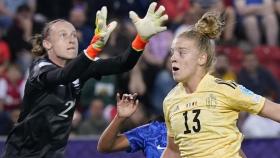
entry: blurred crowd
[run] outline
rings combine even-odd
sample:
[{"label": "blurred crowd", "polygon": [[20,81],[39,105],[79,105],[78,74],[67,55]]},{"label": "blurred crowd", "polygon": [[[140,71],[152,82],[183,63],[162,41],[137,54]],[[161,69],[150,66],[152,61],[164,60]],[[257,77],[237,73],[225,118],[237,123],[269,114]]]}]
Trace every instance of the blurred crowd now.
[{"label": "blurred crowd", "polygon": [[[280,103],[280,51],[279,44],[280,0],[158,0],[157,2],[166,7],[166,12],[169,16],[169,21],[167,22],[168,30],[153,37],[145,49],[141,59],[132,71],[124,74],[107,76],[98,81],[93,79],[89,80],[84,86],[74,115],[72,136],[81,135],[99,135],[106,127],[116,113],[116,101],[115,96],[117,92],[124,93],[138,93],[140,101],[140,108],[127,122],[126,130],[147,122],[156,116],[162,114],[162,102],[164,98],[176,83],[172,78],[169,54],[172,39],[192,25],[199,19],[202,14],[209,10],[215,10],[222,13],[226,24],[224,32],[218,41],[216,50],[217,54],[216,64],[213,73],[217,77],[227,80],[234,80],[260,95]],[[143,17],[152,0],[71,0],[0,0],[0,135],[7,135],[16,122],[19,115],[23,95],[25,81],[28,75],[28,68],[32,60],[32,56],[30,52],[32,46],[30,42],[33,35],[40,32],[45,23],[56,18],[68,19],[78,30],[79,52],[87,47],[93,35],[95,14],[104,4],[108,7],[110,20],[118,20],[118,28],[114,31],[100,57],[105,58],[113,57],[124,52],[135,36],[136,31],[128,17],[128,11],[133,10]],[[239,127],[247,137],[257,137],[280,136],[280,125],[262,118],[244,113],[240,114]]]}]

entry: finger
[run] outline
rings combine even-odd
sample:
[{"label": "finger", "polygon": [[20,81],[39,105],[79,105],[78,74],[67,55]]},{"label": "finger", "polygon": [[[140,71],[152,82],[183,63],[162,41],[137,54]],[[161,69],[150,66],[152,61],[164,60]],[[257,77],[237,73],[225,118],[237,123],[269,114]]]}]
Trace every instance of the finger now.
[{"label": "finger", "polygon": [[158,3],[155,2],[151,3],[148,9],[147,13],[150,14],[148,13],[153,14],[155,11],[155,7],[156,9],[157,4]]},{"label": "finger", "polygon": [[104,21],[106,22],[107,18],[107,7],[105,6],[104,5],[101,9],[101,14]]},{"label": "finger", "polygon": [[160,16],[164,13],[165,9],[165,7],[161,5],[156,11],[155,14],[156,16]]},{"label": "finger", "polygon": [[120,93],[117,93],[116,98],[117,102],[119,102],[121,98],[120,97]]},{"label": "finger", "polygon": [[133,105],[133,108],[136,109],[137,109],[139,104],[139,100],[137,99]]},{"label": "finger", "polygon": [[160,23],[164,23],[163,22],[168,20],[168,15],[166,14],[162,16],[159,18]]},{"label": "finger", "polygon": [[134,101],[137,97],[139,95],[136,93],[135,92],[132,96]]},{"label": "finger", "polygon": [[116,27],[118,23],[115,21],[112,22],[107,26],[108,32],[110,35],[112,32]]},{"label": "finger", "polygon": [[129,94],[128,96],[128,94],[124,94],[123,96],[124,100],[123,98],[124,101],[128,101]]},{"label": "finger", "polygon": [[161,26],[163,27],[158,27],[157,32],[157,33],[167,30],[167,27],[165,26]]},{"label": "finger", "polygon": [[131,94],[129,94],[129,101],[133,101],[133,95]]},{"label": "finger", "polygon": [[96,14],[96,18],[95,23],[96,27],[95,30],[95,34],[99,33],[100,31],[100,27],[101,29],[100,24],[100,11],[98,10]]},{"label": "finger", "polygon": [[129,14],[129,16],[133,23],[137,23],[135,22],[139,21],[140,18],[139,17],[134,11],[130,11]]},{"label": "finger", "polygon": [[121,101],[122,100],[126,99],[125,98],[125,93],[124,95],[123,93]]}]

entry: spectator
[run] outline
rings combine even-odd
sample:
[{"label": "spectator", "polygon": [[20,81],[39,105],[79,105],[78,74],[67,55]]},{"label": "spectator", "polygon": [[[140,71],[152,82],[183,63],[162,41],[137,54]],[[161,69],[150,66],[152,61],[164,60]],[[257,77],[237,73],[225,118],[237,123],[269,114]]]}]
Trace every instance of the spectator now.
[{"label": "spectator", "polygon": [[232,80],[236,81],[237,78],[234,72],[231,70],[230,65],[228,58],[225,54],[221,54],[221,53],[217,55],[216,58],[215,70],[213,75],[218,78],[225,80]]},{"label": "spectator", "polygon": [[78,134],[83,135],[99,135],[104,131],[108,124],[108,123],[103,116],[104,106],[104,102],[100,99],[93,99],[91,103],[89,109],[89,115],[82,123],[78,130]]},{"label": "spectator", "polygon": [[17,10],[13,24],[8,31],[6,36],[5,39],[8,43],[10,47],[11,53],[11,61],[14,62],[18,62],[16,63],[20,65],[20,68],[23,74],[26,71],[30,65],[31,61],[31,52],[30,54],[31,45],[28,40],[31,40],[32,33],[36,33],[32,31],[36,29],[38,25],[33,24],[33,15],[31,9],[26,5],[21,5]]},{"label": "spectator", "polygon": [[245,58],[243,63],[243,67],[240,72],[238,76],[238,80],[239,84],[240,84],[257,93],[258,94],[271,99],[277,102],[280,102],[280,90],[279,83],[269,71],[263,67],[259,65],[258,61],[255,55],[255,54],[250,53],[245,55]]},{"label": "spectator", "polygon": [[237,9],[237,13],[241,16],[242,22],[245,29],[245,33],[248,39],[253,46],[256,46],[261,44],[261,27],[259,27],[259,19],[265,31],[264,32],[265,34],[266,44],[275,46],[276,44],[277,46],[278,36],[278,32],[279,28],[278,23],[274,9],[274,1],[272,0],[236,0],[235,3]]},{"label": "spectator", "polygon": [[31,45],[28,41],[31,39],[32,33],[32,13],[30,8],[26,5],[21,5],[17,10],[14,21],[13,25],[10,28],[7,33],[6,39],[10,47],[12,54],[12,60],[15,61],[15,59],[19,56],[19,52],[23,51],[24,50],[29,50],[31,49]]},{"label": "spectator", "polygon": [[93,35],[93,28],[92,28],[87,25],[86,24],[86,14],[84,8],[80,7],[76,7],[71,9],[70,14],[69,21],[73,24],[77,31],[77,33],[79,44],[79,52],[80,52],[86,48],[90,42]]},{"label": "spectator", "polygon": [[7,110],[10,111],[19,108],[21,103],[20,88],[19,88],[22,81],[22,75],[17,65],[9,65],[8,68],[6,75],[2,78],[0,78],[0,88],[1,86],[0,93],[0,100],[2,100],[4,104],[4,110],[7,111]]},{"label": "spectator", "polygon": [[8,27],[12,24],[12,19],[14,18],[16,11],[18,8],[20,6],[26,3],[28,3],[26,2],[31,0],[0,0],[0,24],[2,24]]},{"label": "spectator", "polygon": [[194,0],[193,3],[193,9],[195,13],[195,14],[200,16],[204,14],[206,12],[210,10],[217,11],[223,13],[224,11],[225,25],[222,37],[225,41],[233,41],[234,39],[235,20],[236,19],[234,10],[232,6],[228,5],[227,6],[223,0]]}]

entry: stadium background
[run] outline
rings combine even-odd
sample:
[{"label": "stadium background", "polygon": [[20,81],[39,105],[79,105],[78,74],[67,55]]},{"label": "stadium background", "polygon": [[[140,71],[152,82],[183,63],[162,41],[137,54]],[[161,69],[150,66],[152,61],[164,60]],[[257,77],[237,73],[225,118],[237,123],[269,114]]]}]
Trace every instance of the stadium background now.
[{"label": "stadium background", "polygon": [[[158,115],[162,114],[162,99],[176,83],[173,81],[168,60],[169,49],[173,37],[196,22],[205,11],[213,9],[220,11],[224,11],[227,23],[224,34],[217,42],[217,60],[214,75],[224,79],[232,79],[259,94],[278,102],[280,101],[280,60],[279,35],[280,0],[159,0],[158,2],[166,7],[166,11],[169,16],[168,30],[152,38],[146,48],[143,56],[136,67],[128,73],[103,77],[101,81],[90,80],[84,87],[74,116],[73,127],[66,153],[66,158],[111,157],[141,157],[141,152],[134,154],[119,153],[106,155],[97,153],[96,148],[98,136],[106,127],[116,112],[115,105],[115,92],[136,92],[140,95],[141,107],[126,123],[122,132],[148,122]],[[30,52],[31,47],[30,40],[35,33],[39,33],[46,22],[58,18],[62,18],[70,20],[78,30],[79,50],[83,50],[89,43],[93,34],[95,14],[104,4],[108,7],[110,20],[117,20],[119,24],[118,28],[112,35],[100,57],[105,58],[112,57],[124,52],[126,48],[135,35],[136,32],[128,17],[128,11],[133,10],[143,17],[151,0],[116,0],[112,1],[106,0],[0,0],[0,133],[2,137],[0,143],[1,152],[5,138],[18,118],[25,80],[28,73],[28,68],[32,59]],[[240,117],[239,126],[246,138],[243,144],[243,149],[249,158],[280,158],[279,148],[280,144],[280,125],[271,121],[244,113]],[[243,1],[245,5],[240,7],[238,3]],[[256,6],[254,10],[248,11],[252,6]]]}]

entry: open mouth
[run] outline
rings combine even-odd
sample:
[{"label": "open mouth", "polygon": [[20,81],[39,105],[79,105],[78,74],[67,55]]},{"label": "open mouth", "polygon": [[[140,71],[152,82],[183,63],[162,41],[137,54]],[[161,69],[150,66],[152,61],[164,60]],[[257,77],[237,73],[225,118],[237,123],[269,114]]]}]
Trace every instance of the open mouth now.
[{"label": "open mouth", "polygon": [[173,72],[174,71],[178,71],[180,69],[177,67],[172,67]]}]

